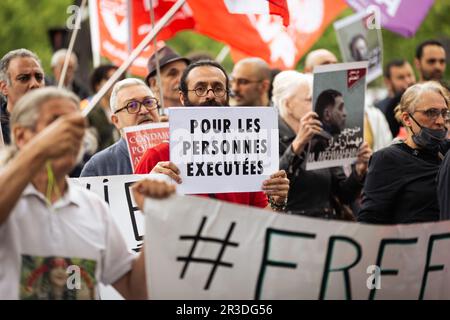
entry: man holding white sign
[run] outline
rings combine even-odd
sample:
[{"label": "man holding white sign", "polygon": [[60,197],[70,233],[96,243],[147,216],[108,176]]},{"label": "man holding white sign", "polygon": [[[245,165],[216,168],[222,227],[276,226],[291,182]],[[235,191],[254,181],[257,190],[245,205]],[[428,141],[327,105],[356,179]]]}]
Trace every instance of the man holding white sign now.
[{"label": "man holding white sign", "polygon": [[[229,96],[228,77],[223,67],[212,61],[200,61],[190,65],[184,72],[180,84],[180,100],[184,106],[229,106]],[[262,192],[246,192],[210,193],[203,195],[226,201],[265,208],[266,207],[280,211],[284,210],[285,205],[289,188],[289,182],[284,171],[278,171],[263,182]],[[181,183],[180,170],[174,163],[169,161],[169,144],[162,144],[154,148],[148,150],[141,160],[136,169],[136,173],[161,173],[169,176],[179,183]],[[245,122],[245,127],[248,129],[250,125],[254,131],[259,130],[260,124],[256,121]],[[224,118],[220,125],[223,132],[231,128],[231,121],[227,122]],[[257,138],[253,142],[253,148],[262,151],[265,149],[262,142],[255,146]],[[256,164],[253,171],[257,175],[261,168]],[[192,129],[203,124],[192,122]],[[202,150],[206,145],[206,141],[202,141]],[[252,171],[250,163],[246,171]],[[242,174],[238,183],[245,183],[242,179]],[[268,206],[267,194],[269,196],[270,206]],[[244,122],[241,122],[241,130],[244,125]],[[205,108],[205,113],[207,113],[209,108]],[[216,122],[216,130],[219,124],[220,123]],[[193,175],[202,175],[197,172]],[[210,152],[213,154],[214,146]],[[235,185],[236,190],[240,187]],[[236,142],[234,141],[227,141],[230,143]],[[279,154],[274,154],[277,158]],[[278,170],[278,164],[277,167],[274,171]]]}]

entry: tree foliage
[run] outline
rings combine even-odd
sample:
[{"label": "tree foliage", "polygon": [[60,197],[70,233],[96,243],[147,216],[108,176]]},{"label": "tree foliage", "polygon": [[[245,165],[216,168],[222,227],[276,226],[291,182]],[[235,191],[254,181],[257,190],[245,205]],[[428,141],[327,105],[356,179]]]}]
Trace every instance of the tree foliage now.
[{"label": "tree foliage", "polygon": [[[416,46],[422,41],[433,38],[443,40],[450,41],[450,1],[446,0],[436,0],[414,37],[410,38],[405,38],[399,35],[384,29],[382,31],[384,50],[384,61],[389,61],[395,58],[405,58],[413,64]],[[217,42],[206,37],[195,34],[191,32],[181,32],[169,43],[178,49],[183,55],[195,50],[209,51],[212,55],[216,55],[224,45]],[[341,57],[332,23],[326,30],[320,39],[311,49],[326,48],[335,53],[340,60]],[[351,9],[346,9],[336,20],[350,15],[354,13]],[[232,60],[228,57],[224,64],[227,70],[231,70],[232,66]],[[304,56],[299,62],[296,69],[302,70],[304,63]],[[450,65],[446,72],[446,79],[450,78]],[[448,54],[448,59],[450,59],[450,54]]]},{"label": "tree foliage", "polygon": [[68,6],[72,4],[74,0],[1,0],[0,5],[0,21],[2,21],[2,26],[0,29],[0,55],[2,56],[9,51],[18,48],[26,48],[32,50],[41,58],[44,67],[48,72],[52,50],[50,39],[47,30],[53,27],[64,27],[67,19],[69,15],[66,11]]},{"label": "tree foliage", "polygon": [[[52,50],[50,40],[47,32],[49,28],[58,27],[64,27],[66,22],[70,15],[67,11],[68,6],[72,4],[74,0],[0,0],[0,21],[2,21],[2,28],[0,28],[0,55],[17,48],[24,47],[36,52],[41,57],[44,67],[48,73]],[[388,61],[394,58],[404,58],[413,63],[415,48],[421,41],[432,38],[443,39],[449,42],[450,32],[450,0],[436,0],[434,5],[416,34],[412,39],[404,38],[387,30],[382,31],[384,43],[384,61]],[[205,36],[189,31],[183,31],[167,42],[183,55],[196,51],[206,52],[215,57],[225,45]],[[331,24],[312,49],[321,48],[326,48],[336,53],[340,57],[339,51],[333,27]],[[227,70],[231,70],[233,64],[229,54],[223,63]],[[352,10],[347,8],[337,19],[353,14]],[[298,71],[303,69],[304,57],[297,65]],[[446,74],[446,79],[450,78],[450,66]]]}]

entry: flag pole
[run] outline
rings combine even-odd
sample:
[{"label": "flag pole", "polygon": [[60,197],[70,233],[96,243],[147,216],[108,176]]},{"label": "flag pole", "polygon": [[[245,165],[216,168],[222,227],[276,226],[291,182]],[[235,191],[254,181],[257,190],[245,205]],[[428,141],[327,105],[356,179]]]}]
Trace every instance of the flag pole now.
[{"label": "flag pole", "polygon": [[225,45],[218,54],[215,60],[219,63],[221,64],[226,57],[229,53],[230,51],[230,47],[226,45]]},{"label": "flag pole", "polygon": [[126,70],[145,48],[150,42],[168,22],[182,6],[187,0],[178,0],[158,22],[154,28],[147,35],[141,42],[132,52],[130,55],[122,64],[113,74],[110,78],[94,96],[87,106],[82,112],[83,116],[87,116],[89,113],[100,100],[118,79]]},{"label": "flag pole", "polygon": [[81,16],[87,2],[87,0],[82,0],[81,6],[78,14],[77,15],[75,30],[72,31],[72,33],[68,49],[67,50],[63,67],[59,81],[58,86],[58,88],[62,88],[64,86],[64,82],[66,75],[69,63],[72,53],[76,38],[77,37],[78,31],[81,27]]},{"label": "flag pole", "polygon": [[[156,35],[153,40],[153,44],[155,57],[156,64],[157,78],[157,83],[159,90],[160,95],[159,96],[159,101],[162,115],[164,115],[164,107],[165,109],[163,90],[161,80],[161,74],[160,70],[159,57],[157,53],[158,49],[157,46],[157,42]],[[153,1],[149,0],[150,8],[150,14],[152,29],[154,28],[154,12]]]}]

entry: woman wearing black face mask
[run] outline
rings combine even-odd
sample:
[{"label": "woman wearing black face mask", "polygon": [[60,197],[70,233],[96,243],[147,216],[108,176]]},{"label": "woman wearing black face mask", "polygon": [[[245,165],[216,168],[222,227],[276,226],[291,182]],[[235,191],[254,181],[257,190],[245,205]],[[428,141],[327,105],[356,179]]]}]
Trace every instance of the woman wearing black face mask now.
[{"label": "woman wearing black face mask", "polygon": [[448,148],[449,142],[446,138],[447,134],[446,122],[449,118],[449,92],[437,82],[427,82],[412,86],[404,93],[397,109],[401,121],[407,130],[407,137],[405,141],[392,145],[373,154],[363,189],[363,196],[361,209],[358,215],[358,221],[370,223],[385,224],[410,223],[435,221],[439,220],[439,209],[436,188],[436,177],[443,158]]}]

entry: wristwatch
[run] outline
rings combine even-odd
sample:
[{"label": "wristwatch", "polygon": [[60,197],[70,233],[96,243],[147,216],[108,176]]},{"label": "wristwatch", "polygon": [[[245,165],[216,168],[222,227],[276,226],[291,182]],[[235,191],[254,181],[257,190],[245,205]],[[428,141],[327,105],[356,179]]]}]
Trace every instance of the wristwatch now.
[{"label": "wristwatch", "polygon": [[270,206],[274,211],[284,212],[286,211],[287,201],[287,196],[285,199],[283,203],[279,203],[275,202],[273,198],[270,195],[268,198]]}]

